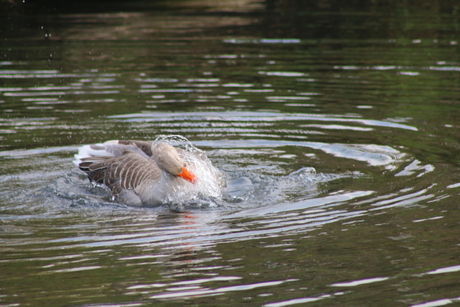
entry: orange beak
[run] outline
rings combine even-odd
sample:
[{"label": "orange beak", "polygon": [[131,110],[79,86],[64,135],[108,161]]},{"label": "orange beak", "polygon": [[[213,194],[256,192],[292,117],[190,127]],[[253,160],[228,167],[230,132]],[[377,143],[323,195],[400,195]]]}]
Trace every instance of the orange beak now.
[{"label": "orange beak", "polygon": [[186,180],[190,181],[192,183],[196,183],[197,179],[197,177],[185,167],[184,168],[183,166],[182,171],[178,176],[184,178]]}]

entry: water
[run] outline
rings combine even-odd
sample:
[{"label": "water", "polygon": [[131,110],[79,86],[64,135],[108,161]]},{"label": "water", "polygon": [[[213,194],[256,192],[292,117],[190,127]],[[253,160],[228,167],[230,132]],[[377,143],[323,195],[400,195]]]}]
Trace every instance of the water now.
[{"label": "water", "polygon": [[[2,1],[0,64],[0,306],[421,306],[457,305],[460,300],[459,204],[460,179],[458,170],[460,77],[458,5],[455,1],[345,3],[332,1],[267,1],[224,1],[111,3],[61,7],[50,2],[43,8],[20,6],[13,9]],[[121,138],[153,140],[159,135],[181,135],[206,153],[212,164],[225,174],[228,184],[219,200],[179,207],[134,208],[111,201],[108,191],[89,184],[83,173],[71,163],[80,145]]]}]

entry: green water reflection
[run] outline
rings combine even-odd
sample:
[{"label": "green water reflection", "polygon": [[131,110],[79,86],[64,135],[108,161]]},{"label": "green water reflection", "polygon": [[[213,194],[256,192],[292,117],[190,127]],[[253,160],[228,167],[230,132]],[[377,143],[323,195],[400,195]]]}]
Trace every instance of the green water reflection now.
[{"label": "green water reflection", "polygon": [[[410,306],[429,302],[458,304],[459,271],[458,226],[459,76],[459,1],[240,1],[121,1],[61,4],[55,1],[0,2],[0,126],[0,305],[5,306],[191,306],[284,306],[304,304],[319,306]],[[102,192],[90,187],[70,162],[78,145],[118,138],[152,139],[159,134],[182,134],[207,151],[210,159],[232,179],[249,178],[256,194],[214,210],[192,210],[186,213],[157,208],[131,208],[111,202]],[[308,167],[316,169],[316,178],[298,172]]]}]

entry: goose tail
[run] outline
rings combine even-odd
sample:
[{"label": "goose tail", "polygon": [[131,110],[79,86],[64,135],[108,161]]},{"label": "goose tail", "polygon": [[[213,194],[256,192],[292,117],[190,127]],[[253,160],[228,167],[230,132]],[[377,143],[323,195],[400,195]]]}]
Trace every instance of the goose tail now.
[{"label": "goose tail", "polygon": [[86,159],[96,157],[112,157],[116,155],[112,152],[107,150],[107,145],[116,145],[118,144],[118,140],[113,140],[115,141],[109,141],[102,143],[89,145],[85,145],[79,148],[79,149],[78,153],[74,155],[75,160],[74,158],[73,162],[76,166],[80,166],[84,159]]}]

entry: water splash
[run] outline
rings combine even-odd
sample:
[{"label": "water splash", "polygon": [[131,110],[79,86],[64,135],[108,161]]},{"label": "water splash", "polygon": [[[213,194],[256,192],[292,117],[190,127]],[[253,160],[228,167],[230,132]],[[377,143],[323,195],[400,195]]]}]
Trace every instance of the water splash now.
[{"label": "water splash", "polygon": [[222,190],[226,183],[225,175],[216,168],[208,158],[205,152],[196,147],[185,137],[178,135],[159,135],[152,144],[165,142],[179,149],[179,154],[186,164],[190,171],[196,175],[198,179],[196,184],[174,185],[173,190],[174,193],[169,193],[161,202],[169,205],[174,209],[179,211],[192,208],[208,208],[217,207],[222,205]]}]

